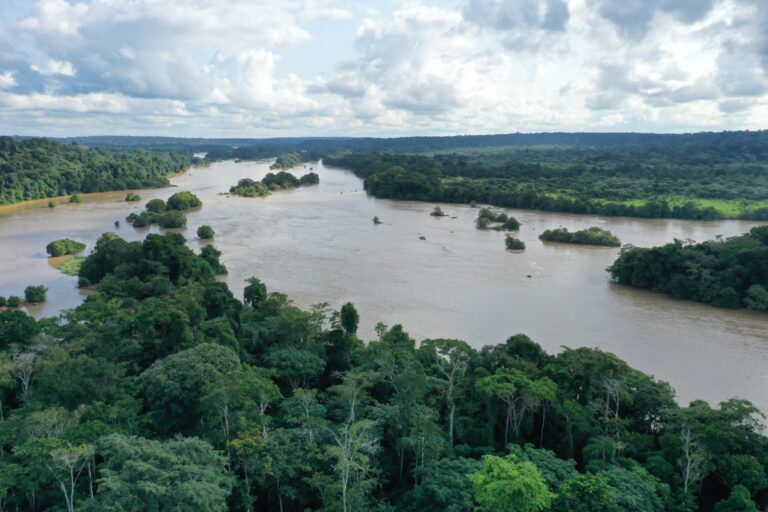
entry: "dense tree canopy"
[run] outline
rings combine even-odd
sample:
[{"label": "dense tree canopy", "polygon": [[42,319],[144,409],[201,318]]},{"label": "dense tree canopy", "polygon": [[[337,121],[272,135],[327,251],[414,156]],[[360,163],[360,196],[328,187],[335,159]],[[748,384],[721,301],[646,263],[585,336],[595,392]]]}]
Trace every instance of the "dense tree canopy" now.
[{"label": "dense tree canopy", "polygon": [[81,275],[97,290],[59,321],[35,320],[21,311],[0,310],[0,501],[11,510],[136,510],[331,511],[385,510],[469,512],[473,510],[634,511],[753,510],[768,506],[768,448],[759,413],[746,401],[731,399],[715,407],[699,401],[681,408],[668,385],[633,369],[614,355],[590,348],[568,349],[551,356],[526,336],[516,335],[499,345],[476,349],[458,339],[433,339],[418,345],[401,326],[379,326],[376,338],[364,344],[357,334],[359,315],[349,302],[334,312],[326,303],[305,312],[255,278],[248,280],[241,303],[215,276],[219,251],[196,255],[178,234],[151,235],[132,243],[110,234],[101,237],[81,268]]},{"label": "dense tree canopy", "polygon": [[760,226],[741,236],[698,243],[691,243],[678,240],[664,246],[651,248],[627,247],[623,248],[619,257],[609,269],[612,277],[618,283],[669,294],[674,297],[699,301],[722,307],[736,308],[745,307],[760,311],[768,311],[768,226]]},{"label": "dense tree canopy", "polygon": [[32,139],[17,141],[10,137],[0,137],[0,204],[8,204],[26,200],[81,193],[169,186],[168,177],[193,163],[191,157],[177,152],[148,151],[139,149],[121,150],[90,148],[75,144],[63,144],[43,139]]}]

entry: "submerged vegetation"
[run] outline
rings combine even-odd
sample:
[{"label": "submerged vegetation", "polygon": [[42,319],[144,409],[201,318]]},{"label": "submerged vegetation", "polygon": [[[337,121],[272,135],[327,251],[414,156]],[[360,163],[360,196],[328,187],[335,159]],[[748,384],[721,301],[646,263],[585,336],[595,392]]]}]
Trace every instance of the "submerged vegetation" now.
[{"label": "submerged vegetation", "polygon": [[734,308],[744,307],[760,311],[768,311],[768,226],[760,226],[741,236],[698,243],[688,243],[678,240],[664,246],[651,248],[627,247],[623,248],[619,257],[609,269],[612,277],[618,283],[668,294],[676,298],[693,300],[721,307]]},{"label": "submerged vegetation", "polygon": [[82,264],[86,257],[80,256],[69,256],[62,260],[58,266],[59,271],[67,275],[74,276],[78,276]]},{"label": "submerged vegetation", "polygon": [[476,227],[479,229],[490,229],[508,231],[517,231],[520,227],[520,223],[516,218],[507,216],[507,214],[503,212],[497,212],[487,207],[485,208],[481,208],[476,219]]},{"label": "submerged vegetation", "polygon": [[102,235],[80,269],[80,280],[95,287],[83,304],[55,320],[36,320],[19,310],[0,310],[0,360],[6,372],[0,391],[3,416],[0,431],[3,502],[8,509],[130,510],[261,511],[400,510],[410,512],[494,510],[683,512],[693,510],[754,510],[768,505],[768,440],[761,433],[761,416],[749,402],[732,398],[713,408],[701,400],[679,407],[670,386],[634,369],[612,354],[589,348],[567,349],[552,356],[524,335],[513,336],[502,344],[475,349],[460,339],[432,339],[418,344],[399,326],[378,325],[376,337],[365,344],[358,334],[359,316],[352,303],[333,309],[325,303],[304,311],[254,277],[247,281],[240,301],[214,276],[222,270],[217,249],[209,244],[197,255],[178,233],[149,234],[144,241],[128,242],[113,234]]},{"label": "submerged vegetation", "polygon": [[525,243],[522,241],[510,235],[506,235],[505,240],[505,245],[508,250],[516,250],[520,251],[525,250]]},{"label": "submerged vegetation", "polygon": [[571,244],[577,244],[616,247],[622,246],[620,240],[609,231],[596,227],[590,227],[586,229],[573,232],[569,232],[567,228],[560,228],[545,230],[538,238],[543,241]]},{"label": "submerged vegetation", "polygon": [[166,202],[161,199],[152,199],[145,206],[145,211],[138,214],[132,213],[126,217],[126,221],[132,224],[136,228],[146,227],[153,224],[157,224],[162,228],[177,228],[184,227],[187,221],[186,216],[182,211],[202,206],[202,202],[195,194],[185,191],[173,194]]},{"label": "submerged vegetation", "polygon": [[296,188],[302,186],[315,185],[319,183],[319,177],[314,171],[304,175],[299,178],[290,173],[283,171],[276,173],[267,173],[261,181],[257,181],[247,178],[239,180],[237,185],[230,188],[230,193],[236,195],[247,197],[266,197],[273,191]]}]

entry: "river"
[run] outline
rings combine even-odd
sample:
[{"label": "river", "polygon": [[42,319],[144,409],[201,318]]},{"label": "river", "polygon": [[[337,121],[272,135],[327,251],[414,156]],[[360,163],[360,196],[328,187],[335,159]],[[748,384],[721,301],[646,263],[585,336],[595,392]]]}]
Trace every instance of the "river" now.
[{"label": "river", "polygon": [[[707,222],[598,217],[516,210],[506,210],[523,223],[518,237],[528,245],[525,253],[506,252],[503,233],[474,229],[477,210],[465,205],[441,205],[449,217],[430,217],[433,204],[372,199],[364,193],[361,181],[348,171],[313,164],[292,171],[301,175],[313,167],[320,176],[320,185],[276,193],[265,199],[221,195],[242,177],[259,179],[268,171],[268,162],[226,162],[197,168],[171,179],[176,188],[139,191],[144,199],[139,203],[124,202],[125,192],[85,195],[83,204],[64,204],[52,210],[42,202],[0,208],[0,295],[22,294],[28,284],[43,284],[49,288],[48,302],[31,311],[37,316],[51,316],[82,301],[75,278],[60,274],[49,262],[44,248],[51,240],[67,237],[87,243],[89,251],[101,233],[114,230],[127,240],[137,240],[158,229],[135,229],[124,221],[127,213],[140,211],[149,198],[166,198],[178,190],[190,190],[201,198],[205,206],[188,214],[188,228],[180,230],[197,251],[201,246],[194,232],[203,223],[216,229],[215,244],[229,270],[226,280],[238,297],[248,276],[258,276],[274,291],[286,293],[301,307],[327,301],[335,308],[350,300],[361,313],[361,336],[371,338],[377,322],[401,323],[414,338],[451,337],[464,339],[474,346],[503,342],[510,334],[525,333],[552,353],[563,347],[591,346],[612,352],[636,367],[674,385],[681,404],[700,397],[713,403],[734,396],[748,399],[768,412],[768,314],[720,309],[611,284],[606,268],[617,258],[618,249],[540,243],[537,236],[545,229],[561,226],[574,230],[596,225],[611,231],[625,243],[641,246],[661,245],[675,238],[702,241],[719,235],[730,236],[745,232],[755,223],[738,221]],[[371,223],[374,216],[381,218],[381,226]],[[112,227],[115,220],[122,221],[119,230]]]}]

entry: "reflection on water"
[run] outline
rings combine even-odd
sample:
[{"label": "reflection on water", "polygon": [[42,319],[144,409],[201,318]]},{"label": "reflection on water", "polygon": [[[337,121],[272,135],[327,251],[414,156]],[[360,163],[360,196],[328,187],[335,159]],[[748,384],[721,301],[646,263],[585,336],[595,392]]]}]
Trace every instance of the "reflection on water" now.
[{"label": "reflection on water", "polygon": [[[264,200],[220,195],[242,177],[261,178],[268,170],[268,164],[223,162],[172,179],[176,187],[199,194],[205,207],[188,214],[189,226],[181,231],[197,251],[201,245],[194,236],[198,225],[209,224],[216,230],[215,242],[230,273],[226,279],[236,296],[242,293],[244,279],[254,275],[264,280],[270,288],[287,294],[302,307],[328,300],[335,308],[351,300],[361,312],[361,335],[371,338],[376,322],[402,323],[414,337],[460,337],[476,346],[500,342],[515,333],[526,333],[551,352],[563,346],[592,346],[616,353],[631,364],[673,384],[683,402],[699,397],[716,402],[731,396],[745,397],[768,411],[768,315],[742,311],[723,310],[614,285],[605,270],[615,259],[619,249],[543,244],[536,237],[545,229],[561,226],[574,230],[597,224],[619,236],[623,242],[641,246],[659,245],[675,238],[700,240],[736,235],[748,230],[752,223],[736,221],[704,222],[596,217],[508,210],[523,223],[518,237],[527,244],[525,253],[510,253],[504,249],[504,233],[475,230],[476,209],[459,205],[442,205],[447,217],[430,217],[431,204],[372,199],[363,192],[361,181],[347,171],[314,165],[321,179],[319,186],[277,193]],[[49,286],[49,302],[32,312],[41,317],[78,305],[84,296],[75,287],[76,279],[60,273],[46,262],[45,245],[53,239],[66,237],[85,242],[90,249],[101,232],[115,231],[128,240],[140,239],[157,228],[136,230],[122,220],[128,213],[141,210],[148,199],[169,197],[175,189],[141,191],[143,202],[126,204],[124,192],[85,195],[85,202],[48,209],[44,203],[0,209],[0,295],[20,294],[28,283]],[[114,220],[122,221],[122,228],[114,230]],[[381,218],[382,225],[373,225],[373,216]]]}]

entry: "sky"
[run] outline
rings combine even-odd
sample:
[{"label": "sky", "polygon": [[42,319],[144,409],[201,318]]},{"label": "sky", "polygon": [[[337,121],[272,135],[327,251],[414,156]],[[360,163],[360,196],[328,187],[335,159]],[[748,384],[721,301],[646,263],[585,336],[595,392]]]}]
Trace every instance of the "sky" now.
[{"label": "sky", "polygon": [[681,132],[768,128],[768,0],[182,0],[0,0],[0,133],[49,136],[116,134],[219,137],[440,135],[554,131],[618,131]]}]

